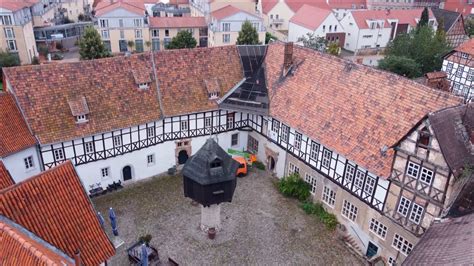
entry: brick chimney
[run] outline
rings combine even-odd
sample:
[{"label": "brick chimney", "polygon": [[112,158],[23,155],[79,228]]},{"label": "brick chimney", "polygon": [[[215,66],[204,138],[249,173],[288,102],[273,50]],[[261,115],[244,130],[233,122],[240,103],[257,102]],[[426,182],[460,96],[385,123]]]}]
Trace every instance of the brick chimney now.
[{"label": "brick chimney", "polygon": [[285,44],[284,55],[284,67],[286,73],[293,63],[293,42],[288,42]]},{"label": "brick chimney", "polygon": [[76,266],[80,266],[84,265],[82,263],[81,257],[80,253],[81,255],[80,251],[77,251],[74,255],[74,263]]}]

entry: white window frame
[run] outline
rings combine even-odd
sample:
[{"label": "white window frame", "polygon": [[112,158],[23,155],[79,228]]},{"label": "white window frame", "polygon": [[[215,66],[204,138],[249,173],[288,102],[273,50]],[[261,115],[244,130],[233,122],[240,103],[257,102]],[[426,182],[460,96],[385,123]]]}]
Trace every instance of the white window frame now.
[{"label": "white window frame", "polygon": [[354,180],[354,187],[361,189],[363,189],[365,173],[364,171],[358,169],[357,171],[356,169]]},{"label": "white window frame", "polygon": [[406,174],[411,177],[416,179],[417,178],[420,171],[420,165],[413,162],[409,161],[407,165],[407,167]]},{"label": "white window frame", "polygon": [[86,154],[90,154],[95,152],[95,149],[93,141],[88,141],[90,142],[84,142],[84,153]]},{"label": "white window frame", "polygon": [[4,31],[6,39],[13,39],[15,38],[15,34],[13,28],[6,27],[8,28],[4,28]]},{"label": "white window frame", "polygon": [[434,172],[428,168],[422,167],[420,173],[419,177],[420,181],[426,184],[430,185],[432,183],[434,176]]},{"label": "white window frame", "polygon": [[3,15],[1,16],[0,17],[0,25],[13,25],[12,21],[12,17],[9,15]]},{"label": "white window frame", "polygon": [[336,192],[329,187],[328,186],[324,186],[322,196],[322,201],[330,207],[334,209],[336,197]]},{"label": "white window frame", "polygon": [[302,134],[296,131],[295,130],[294,143],[294,147],[296,150],[300,150],[301,146],[302,138]]},{"label": "white window frame", "polygon": [[392,257],[388,257],[388,262],[389,266],[395,266],[396,264],[396,260]]},{"label": "white window frame", "polygon": [[413,248],[413,244],[409,242],[401,236],[397,234],[395,234],[392,242],[392,246],[395,250],[399,251],[403,254],[407,256],[409,255]]},{"label": "white window frame", "polygon": [[414,202],[413,201],[412,209],[409,218],[410,221],[416,224],[419,224],[421,220],[422,214],[423,216],[424,209],[422,206]]},{"label": "white window frame", "polygon": [[461,78],[464,71],[464,67],[462,65],[458,65],[457,70],[456,68],[455,76],[459,78]]},{"label": "white window frame", "polygon": [[18,47],[17,48],[16,40],[12,39],[14,40],[7,40],[7,49],[10,51],[17,51]]},{"label": "white window frame", "polygon": [[363,190],[366,193],[370,195],[374,192],[376,181],[376,179],[368,174],[367,173],[366,181]]},{"label": "white window frame", "polygon": [[372,218],[369,223],[369,230],[383,240],[385,240],[387,233],[388,229],[387,226],[386,226],[376,219],[374,218]]},{"label": "white window frame", "polygon": [[322,167],[328,168],[329,170],[331,163],[332,157],[332,153],[331,151],[327,149],[323,149],[323,154],[321,163]]},{"label": "white window frame", "polygon": [[114,147],[117,147],[122,146],[122,136],[120,135],[116,136],[113,136],[113,141]]},{"label": "white window frame", "polygon": [[272,126],[271,130],[274,132],[278,133],[279,131],[280,126],[280,122],[276,120],[273,120],[272,122]]},{"label": "white window frame", "polygon": [[222,31],[225,32],[230,32],[231,23],[222,23]]},{"label": "white window frame", "polygon": [[25,169],[28,171],[34,169],[34,162],[32,154],[31,156],[29,156],[25,158],[24,157]]},{"label": "white window frame", "polygon": [[152,38],[158,38],[159,36],[159,29],[152,29],[151,32]]},{"label": "white window frame", "polygon": [[106,19],[100,19],[99,22],[101,28],[108,28],[109,26],[108,20]]},{"label": "white window frame", "polygon": [[453,69],[454,65],[453,63],[449,62],[448,61],[446,68],[446,72],[450,73]]},{"label": "white window frame", "polygon": [[106,179],[110,177],[110,168],[108,167],[104,167],[106,168],[102,168],[100,169],[101,177],[102,179]]},{"label": "white window frame", "polygon": [[64,150],[61,148],[55,148],[57,149],[53,149],[53,154],[55,161],[61,161],[65,159],[65,157]]},{"label": "white window frame", "polygon": [[88,121],[87,117],[88,116],[84,114],[82,115],[77,115],[76,118],[76,123],[83,123]]},{"label": "white window frame", "polygon": [[295,173],[299,175],[300,171],[299,167],[298,167],[294,164],[291,162],[289,162],[288,167],[288,175],[291,175]]},{"label": "white window frame", "polygon": [[317,187],[316,186],[317,182],[316,178],[309,174],[310,173],[305,173],[305,179],[304,177],[305,182],[309,184],[311,188],[310,189],[310,193],[313,195],[315,195]]},{"label": "white window frame", "polygon": [[474,68],[473,68],[469,70],[468,72],[467,79],[466,77],[467,81],[473,81],[474,79]]},{"label": "white window frame", "polygon": [[150,166],[155,165],[155,154],[151,154],[147,155],[147,166]]},{"label": "white window frame", "polygon": [[397,213],[401,214],[404,217],[406,217],[408,214],[411,204],[411,200],[410,200],[403,196],[401,196],[400,201],[397,208]]},{"label": "white window frame", "polygon": [[347,164],[344,178],[345,182],[351,184],[353,182],[355,174],[355,167],[349,164]]},{"label": "white window frame", "polygon": [[288,143],[289,139],[289,133],[290,129],[287,125],[283,124],[281,126],[281,138],[284,142]]},{"label": "white window frame", "polygon": [[222,42],[225,43],[230,43],[230,34],[223,34],[222,37],[223,38]]},{"label": "white window frame", "polygon": [[148,127],[146,131],[147,138],[152,138],[156,136],[156,132],[155,127]]},{"label": "white window frame", "polygon": [[141,19],[134,19],[134,27],[142,27],[143,20]]},{"label": "white window frame", "polygon": [[219,97],[219,93],[217,92],[212,92],[210,93],[209,94],[209,99],[214,100],[214,99],[218,99]]},{"label": "white window frame", "polygon": [[187,131],[188,129],[188,121],[186,120],[184,120],[180,122],[180,130],[183,131]]},{"label": "white window frame", "polygon": [[110,37],[109,30],[103,30],[102,29],[101,34],[102,39],[110,39]]},{"label": "white window frame", "polygon": [[358,213],[358,207],[353,204],[347,200],[344,200],[343,202],[343,206],[341,212],[342,216],[354,222],[356,221]]},{"label": "white window frame", "polygon": [[135,29],[135,39],[142,39],[143,37],[142,31],[141,29],[137,29],[136,31]]},{"label": "white window frame", "polygon": [[[237,146],[239,143],[239,133],[235,133],[231,135],[231,146]],[[236,138],[234,143],[234,137]]]},{"label": "white window frame", "polygon": [[312,159],[316,161],[318,160],[318,157],[320,145],[317,143],[313,141],[311,142],[310,155],[310,159]]}]

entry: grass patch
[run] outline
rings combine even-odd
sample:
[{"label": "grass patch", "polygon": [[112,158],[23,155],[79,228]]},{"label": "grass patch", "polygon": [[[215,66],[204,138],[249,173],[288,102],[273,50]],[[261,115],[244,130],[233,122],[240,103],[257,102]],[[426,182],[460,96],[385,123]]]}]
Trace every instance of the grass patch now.
[{"label": "grass patch", "polygon": [[303,210],[306,213],[314,216],[323,223],[324,223],[327,229],[331,230],[335,230],[338,223],[337,218],[335,215],[326,211],[323,206],[322,203],[315,203],[308,201],[301,203],[300,206]]},{"label": "grass patch", "polygon": [[254,166],[258,169],[261,170],[265,170],[265,166],[262,162],[258,161],[256,161],[252,163],[252,166]]},{"label": "grass patch", "polygon": [[282,178],[278,183],[278,188],[281,193],[285,196],[288,197],[292,197],[297,199],[303,202],[307,200],[310,196],[310,185],[300,178],[298,174],[295,173],[288,176]]}]

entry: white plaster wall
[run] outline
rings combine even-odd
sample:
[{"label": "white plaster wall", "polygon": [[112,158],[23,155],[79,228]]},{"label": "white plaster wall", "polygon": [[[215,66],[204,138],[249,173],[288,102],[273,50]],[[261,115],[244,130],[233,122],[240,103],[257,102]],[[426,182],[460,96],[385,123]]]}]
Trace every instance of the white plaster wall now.
[{"label": "white plaster wall", "polygon": [[[316,30],[312,30],[303,26],[296,24],[292,22],[289,23],[288,40],[292,42],[296,42],[300,37],[304,36],[308,33],[313,33],[319,37],[325,37],[327,33],[331,33],[344,32],[343,28],[332,12],[321,24]],[[328,30],[331,25],[331,31]],[[323,26],[326,28],[323,30]]]},{"label": "white plaster wall", "polygon": [[289,8],[285,2],[286,1],[279,1],[266,15],[268,18],[268,26],[270,27],[271,22],[272,24],[272,20],[270,17],[273,15],[274,20],[278,14],[279,19],[283,19],[283,23],[278,26],[279,27],[271,26],[273,29],[280,30],[288,30],[289,22],[291,18],[295,13]]},{"label": "white plaster wall", "polygon": [[[40,163],[38,159],[38,154],[35,146],[21,151],[3,158],[1,158],[6,168],[10,173],[10,174],[16,183],[20,182],[24,180],[41,172],[41,168]],[[25,167],[24,159],[30,156],[34,157],[33,158],[33,168],[27,170]]]}]

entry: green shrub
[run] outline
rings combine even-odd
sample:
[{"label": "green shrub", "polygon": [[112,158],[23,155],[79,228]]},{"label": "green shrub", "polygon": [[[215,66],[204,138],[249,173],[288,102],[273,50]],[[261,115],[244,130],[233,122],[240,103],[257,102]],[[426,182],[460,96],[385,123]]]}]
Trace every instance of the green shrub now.
[{"label": "green shrub", "polygon": [[310,185],[300,178],[298,174],[295,173],[288,176],[284,177],[279,181],[278,186],[279,190],[284,196],[296,198],[301,201],[304,201],[309,198],[310,194]]},{"label": "green shrub", "polygon": [[257,169],[261,170],[265,170],[265,166],[262,162],[258,161],[256,161],[251,164],[257,168]]},{"label": "green shrub", "polygon": [[327,212],[321,203],[315,203],[308,201],[304,202],[300,206],[305,212],[306,213],[310,215],[314,215],[316,217],[322,222],[324,223],[326,227],[330,230],[335,230],[338,223],[337,219],[335,215]]}]

